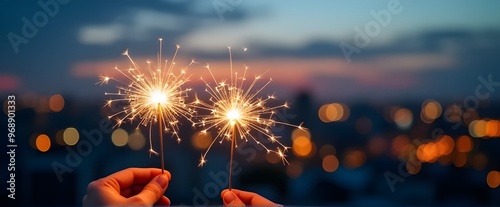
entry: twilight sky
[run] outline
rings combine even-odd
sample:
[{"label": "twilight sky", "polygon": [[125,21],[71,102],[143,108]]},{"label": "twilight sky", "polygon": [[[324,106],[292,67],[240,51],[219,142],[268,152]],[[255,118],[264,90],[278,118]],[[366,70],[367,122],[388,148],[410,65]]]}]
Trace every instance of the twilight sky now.
[{"label": "twilight sky", "polygon": [[[160,1],[105,1],[49,0],[33,1],[6,0],[0,3],[0,15],[3,20],[0,29],[3,37],[0,43],[2,63],[0,67],[0,93],[33,93],[47,95],[57,93],[68,94],[76,98],[98,97],[111,88],[94,86],[98,75],[110,75],[115,65],[127,67],[129,63],[121,54],[127,47],[136,60],[143,63],[148,59],[155,59],[158,48],[157,37],[164,37],[165,58],[170,57],[177,43],[181,46],[178,62],[180,66],[195,58],[199,63],[189,69],[193,77],[190,83],[195,86],[200,85],[197,77],[207,75],[202,66],[210,64],[217,77],[227,79],[229,57],[226,46],[232,46],[236,69],[242,69],[244,64],[249,66],[253,75],[266,72],[265,77],[273,79],[268,91],[275,91],[281,97],[293,97],[297,91],[307,90],[320,100],[369,100],[373,99],[418,100],[429,98],[440,99],[458,99],[472,94],[479,83],[478,77],[492,75],[492,79],[500,81],[498,56],[500,51],[500,1],[467,1],[463,0],[423,1],[400,0],[360,1],[227,1],[223,0],[201,1],[168,0]],[[341,45],[355,47],[357,52],[350,54],[350,62],[346,59]],[[358,28],[370,41],[362,47],[355,44],[359,37]],[[34,16],[37,24],[33,24],[35,30],[27,35],[22,32],[26,24],[32,24]],[[382,17],[385,21],[384,25],[380,25],[373,14],[390,14],[390,18]],[[44,10],[44,3],[48,6],[50,12]],[[391,13],[391,8],[396,8],[399,12]],[[13,35],[20,38],[13,41]],[[249,49],[242,53],[242,47]],[[499,92],[492,97],[500,97]]]}]

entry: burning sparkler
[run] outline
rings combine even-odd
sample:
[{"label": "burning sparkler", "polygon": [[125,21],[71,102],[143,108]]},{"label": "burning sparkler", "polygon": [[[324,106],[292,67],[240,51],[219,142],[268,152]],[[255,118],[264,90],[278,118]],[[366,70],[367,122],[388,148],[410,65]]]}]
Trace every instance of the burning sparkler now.
[{"label": "burning sparkler", "polygon": [[[198,99],[195,102],[195,107],[209,111],[210,115],[197,115],[199,122],[195,123],[205,128],[202,133],[207,133],[208,130],[213,129],[217,130],[217,135],[200,159],[199,166],[203,166],[207,162],[206,156],[217,139],[221,144],[224,139],[231,141],[229,189],[232,189],[232,167],[234,150],[238,145],[236,139],[238,135],[244,141],[252,140],[267,150],[267,153],[275,153],[281,158],[283,163],[287,163],[285,152],[291,147],[287,147],[278,140],[280,137],[275,135],[271,132],[271,128],[277,124],[285,125],[295,127],[302,129],[302,127],[274,120],[275,110],[281,108],[288,108],[287,102],[278,106],[270,107],[266,107],[266,102],[277,98],[273,95],[267,96],[267,98],[257,98],[258,94],[273,80],[271,78],[259,88],[257,85],[258,80],[262,79],[262,76],[256,76],[252,82],[245,82],[248,68],[246,65],[242,76],[238,76],[237,71],[233,74],[232,51],[228,46],[230,58],[230,82],[222,81],[218,82],[207,64],[206,68],[210,73],[215,85],[210,85],[205,79],[201,78],[206,86],[205,90],[210,96],[209,103],[205,103]],[[266,147],[252,132],[262,133],[271,143],[277,143],[278,147],[274,150]]]},{"label": "burning sparkler", "polygon": [[163,132],[170,132],[180,143],[178,120],[179,117],[186,117],[189,121],[194,111],[185,101],[187,94],[191,89],[182,87],[189,78],[186,74],[186,70],[190,65],[194,63],[194,60],[186,67],[181,69],[178,74],[174,73],[175,59],[178,51],[180,47],[177,44],[175,52],[170,62],[167,59],[163,64],[162,55],[162,40],[160,37],[159,42],[159,52],[157,55],[157,65],[154,67],[148,59],[146,69],[140,68],[138,64],[132,59],[127,49],[123,54],[129,59],[131,64],[130,68],[123,70],[114,67],[120,74],[124,76],[127,82],[123,82],[117,79],[107,76],[100,76],[101,81],[96,84],[106,84],[111,80],[118,82],[117,92],[104,94],[117,98],[108,100],[105,106],[109,106],[115,102],[128,102],[127,106],[123,107],[121,111],[107,117],[110,119],[115,119],[118,126],[127,121],[133,122],[136,118],[140,120],[137,126],[149,126],[149,139],[150,147],[149,152],[158,156],[152,145],[151,130],[153,123],[157,123],[159,131],[160,141],[160,155],[162,172],[164,168],[163,137]]}]

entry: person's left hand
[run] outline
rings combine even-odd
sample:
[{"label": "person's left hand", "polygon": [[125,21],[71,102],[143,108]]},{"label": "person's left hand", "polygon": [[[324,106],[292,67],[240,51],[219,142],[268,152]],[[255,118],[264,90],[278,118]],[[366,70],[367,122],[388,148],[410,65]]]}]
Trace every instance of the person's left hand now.
[{"label": "person's left hand", "polygon": [[87,192],[83,199],[83,206],[90,206],[152,206],[153,204],[166,205],[170,205],[170,201],[167,197],[163,195],[166,190],[171,177],[170,173],[166,171],[162,174],[162,170],[155,168],[129,168],[110,175],[106,177],[92,182],[88,185]]}]

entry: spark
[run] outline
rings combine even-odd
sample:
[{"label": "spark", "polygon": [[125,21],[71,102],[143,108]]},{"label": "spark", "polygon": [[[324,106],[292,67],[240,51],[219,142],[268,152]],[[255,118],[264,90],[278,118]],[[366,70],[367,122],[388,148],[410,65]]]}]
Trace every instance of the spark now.
[{"label": "spark", "polygon": [[162,40],[160,37],[159,42],[159,51],[156,65],[148,60],[145,67],[140,67],[132,58],[129,53],[128,49],[122,54],[127,57],[131,66],[125,69],[114,68],[123,76],[125,81],[107,76],[99,76],[100,80],[97,84],[106,84],[111,80],[118,83],[117,92],[107,93],[104,94],[114,98],[107,101],[105,106],[110,106],[116,102],[124,102],[129,103],[119,111],[107,117],[116,120],[116,127],[126,122],[132,122],[138,118],[137,129],[141,125],[149,127],[150,154],[159,155],[153,148],[151,134],[151,127],[153,123],[157,123],[159,128],[161,155],[163,160],[163,141],[162,136],[164,132],[168,132],[180,142],[179,132],[179,118],[183,117],[190,120],[194,111],[190,105],[185,102],[187,96],[191,89],[183,87],[190,77],[186,75],[187,68],[196,61],[192,60],[187,67],[179,69],[175,68],[175,59],[180,47],[177,44],[176,49],[170,62],[162,59]]},{"label": "spark", "polygon": [[[278,124],[304,129],[302,127],[275,120],[276,109],[284,108],[288,108],[288,103],[271,107],[266,106],[268,101],[277,98],[273,95],[270,95],[265,98],[259,98],[259,94],[272,80],[271,78],[263,84],[257,83],[262,79],[262,75],[256,76],[253,81],[246,81],[248,67],[244,66],[243,74],[233,73],[231,48],[228,47],[229,50],[231,75],[230,80],[224,80],[220,81],[216,80],[208,64],[206,68],[210,73],[213,83],[211,84],[202,77],[201,79],[206,85],[206,92],[210,95],[209,102],[204,102],[198,99],[194,101],[195,108],[207,111],[210,113],[205,115],[201,114],[195,115],[198,119],[195,125],[203,127],[202,133],[207,133],[208,130],[215,130],[217,135],[200,159],[199,164],[200,167],[207,163],[206,156],[216,141],[222,143],[224,140],[231,141],[231,163],[232,161],[232,150],[238,146],[236,138],[246,142],[251,140],[263,147],[269,153],[274,153],[282,159],[283,164],[288,164],[285,153],[290,147],[286,146],[278,139],[282,137],[273,134],[271,128]],[[277,144],[276,149],[268,147],[262,143],[256,134],[262,134],[268,140],[270,144]]]}]

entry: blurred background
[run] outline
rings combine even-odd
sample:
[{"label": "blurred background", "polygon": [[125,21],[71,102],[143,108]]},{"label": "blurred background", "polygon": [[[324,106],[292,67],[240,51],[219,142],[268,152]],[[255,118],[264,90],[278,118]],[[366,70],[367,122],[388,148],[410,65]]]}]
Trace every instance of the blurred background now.
[{"label": "blurred background", "polygon": [[[500,205],[500,150],[500,61],[500,2],[451,0],[435,1],[380,0],[376,1],[280,1],[217,0],[201,1],[170,0],[156,1],[93,1],[59,0],[22,1],[8,0],[0,2],[1,35],[0,93],[3,101],[2,126],[7,126],[7,95],[16,95],[16,204],[35,206],[80,205],[89,182],[128,167],[159,167],[159,158],[148,154],[148,128],[136,129],[137,123],[126,123],[118,127],[105,117],[124,106],[103,107],[108,97],[103,93],[116,91],[116,84],[96,85],[101,75],[117,76],[113,71],[114,66],[130,67],[130,63],[121,53],[126,49],[140,65],[148,59],[155,60],[158,50],[158,38],[162,36],[164,57],[170,58],[179,44],[176,66],[186,66],[194,57],[197,63],[189,67],[190,80],[187,84],[198,91],[200,98],[207,97],[199,77],[207,74],[204,65],[209,64],[217,79],[227,79],[229,74],[229,57],[227,46],[232,46],[234,68],[241,71],[248,65],[250,77],[267,72],[263,77],[274,79],[260,94],[264,97],[274,93],[279,99],[268,104],[275,105],[288,101],[291,108],[277,110],[277,120],[308,127],[306,132],[286,127],[276,127],[272,129],[290,149],[286,154],[290,165],[283,165],[281,160],[251,142],[240,144],[235,159],[239,168],[233,179],[235,188],[256,192],[276,202],[291,205]],[[184,140],[179,144],[167,134],[165,144],[165,163],[173,178],[166,193],[174,205],[221,205],[220,191],[226,188],[229,158],[229,141],[216,145],[207,156],[208,162],[201,168],[197,167],[200,156],[214,137],[201,135],[185,120],[181,120],[180,135]],[[9,202],[7,187],[9,157],[4,154],[2,161],[2,203]],[[2,150],[7,151],[7,137],[3,135]]]}]

